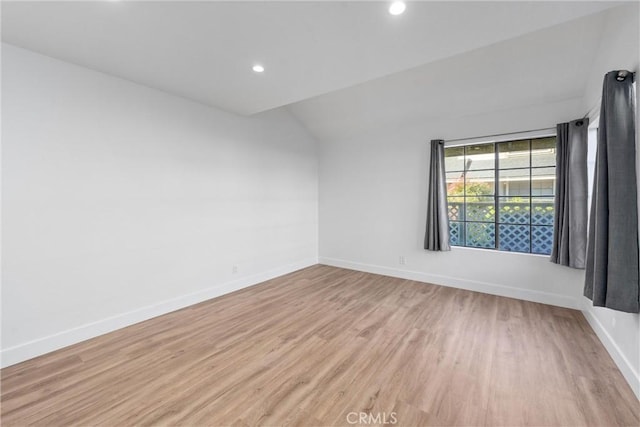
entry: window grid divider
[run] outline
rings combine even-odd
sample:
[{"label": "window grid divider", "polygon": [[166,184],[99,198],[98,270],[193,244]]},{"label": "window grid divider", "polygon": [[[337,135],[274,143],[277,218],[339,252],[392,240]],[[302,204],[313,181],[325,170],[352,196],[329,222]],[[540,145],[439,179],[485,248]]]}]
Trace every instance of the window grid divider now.
[{"label": "window grid divider", "polygon": [[[534,169],[555,169],[556,165],[533,166],[533,143],[535,139],[526,139],[528,146],[528,167],[514,167],[500,168],[500,144],[513,141],[505,141],[489,143],[493,146],[494,168],[466,169],[469,154],[465,148],[462,154],[463,164],[463,170],[457,170],[447,171],[447,173],[461,173],[463,178],[462,182],[463,188],[462,195],[448,196],[463,201],[463,215],[460,216],[461,207],[458,207],[457,219],[458,231],[459,246],[482,248],[482,246],[472,246],[467,244],[469,236],[467,232],[469,224],[493,224],[494,230],[494,248],[488,247],[484,249],[500,250],[500,226],[528,227],[528,253],[535,254],[540,252],[534,252],[534,230],[533,175]],[[473,197],[484,198],[492,197],[494,214],[493,221],[484,221],[477,218],[473,219],[469,217],[467,202],[470,196],[467,192],[468,185],[471,181],[468,176],[470,172],[493,171],[493,195],[487,194],[478,194]],[[528,170],[528,192],[526,196],[501,195],[500,190],[500,172],[514,170]],[[508,200],[514,197],[528,198],[528,222],[502,222],[500,207],[503,200]],[[554,194],[539,194],[539,198],[554,200]],[[536,224],[541,227],[547,227],[551,224]],[[476,144],[480,146],[489,144]]]}]

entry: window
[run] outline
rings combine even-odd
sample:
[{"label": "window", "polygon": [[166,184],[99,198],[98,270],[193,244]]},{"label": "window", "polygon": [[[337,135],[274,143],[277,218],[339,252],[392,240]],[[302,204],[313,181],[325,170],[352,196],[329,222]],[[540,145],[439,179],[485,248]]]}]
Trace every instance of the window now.
[{"label": "window", "polygon": [[555,183],[555,137],[530,139],[445,148],[445,166],[447,178],[448,211],[450,223],[451,245],[550,255],[553,237]]}]

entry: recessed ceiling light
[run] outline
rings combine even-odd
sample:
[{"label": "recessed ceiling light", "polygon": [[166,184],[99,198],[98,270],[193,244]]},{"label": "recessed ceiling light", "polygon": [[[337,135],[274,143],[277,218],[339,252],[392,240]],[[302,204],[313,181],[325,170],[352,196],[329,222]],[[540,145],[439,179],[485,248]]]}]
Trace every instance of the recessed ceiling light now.
[{"label": "recessed ceiling light", "polygon": [[263,66],[259,64],[257,64],[252,67],[253,71],[257,73],[261,73],[265,70]]},{"label": "recessed ceiling light", "polygon": [[395,1],[390,5],[389,9],[389,13],[392,15],[398,15],[402,14],[405,10],[406,8],[406,4],[402,1]]}]

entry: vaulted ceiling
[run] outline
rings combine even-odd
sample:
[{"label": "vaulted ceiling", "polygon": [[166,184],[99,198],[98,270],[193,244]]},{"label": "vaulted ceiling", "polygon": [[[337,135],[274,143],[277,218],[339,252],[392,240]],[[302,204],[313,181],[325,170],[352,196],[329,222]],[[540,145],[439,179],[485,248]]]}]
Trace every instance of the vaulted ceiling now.
[{"label": "vaulted ceiling", "polygon": [[[580,71],[589,66],[598,43],[606,10],[621,2],[408,2],[405,14],[394,17],[387,12],[389,2],[214,2],[153,2],[127,1],[2,2],[2,41],[236,113],[250,115],[285,105],[319,137],[330,137],[374,124],[446,114],[465,114],[479,108],[492,110],[569,98],[582,91],[586,82]],[[254,63],[264,64],[265,72],[257,75],[250,69]]]},{"label": "vaulted ceiling", "polygon": [[606,14],[595,14],[447,58],[327,94],[293,104],[289,108],[320,140],[346,137],[402,124],[408,125],[444,119],[453,119],[474,115],[565,101],[582,97],[598,45]]}]

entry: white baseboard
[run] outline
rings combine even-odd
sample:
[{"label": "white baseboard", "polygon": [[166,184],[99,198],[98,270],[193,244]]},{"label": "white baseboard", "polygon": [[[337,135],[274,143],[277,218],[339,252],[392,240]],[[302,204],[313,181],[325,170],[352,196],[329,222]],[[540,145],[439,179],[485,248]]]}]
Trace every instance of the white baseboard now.
[{"label": "white baseboard", "polygon": [[597,317],[593,314],[591,306],[585,305],[582,312],[591,327],[607,351],[610,355],[628,383],[638,399],[640,401],[640,375],[635,370],[630,362],[625,356],[607,330]]},{"label": "white baseboard", "polygon": [[320,257],[319,262],[326,265],[383,275],[435,284],[448,287],[452,287],[495,295],[502,296],[563,307],[574,309],[580,309],[579,302],[573,297],[507,286],[446,276],[380,266],[324,257]]},{"label": "white baseboard", "polygon": [[51,335],[4,349],[0,350],[0,367],[6,367],[100,335],[128,326],[198,303],[235,291],[317,264],[318,260],[314,258],[309,258],[291,264],[269,270],[265,272],[244,277],[199,291],[123,313],[83,325]]}]

